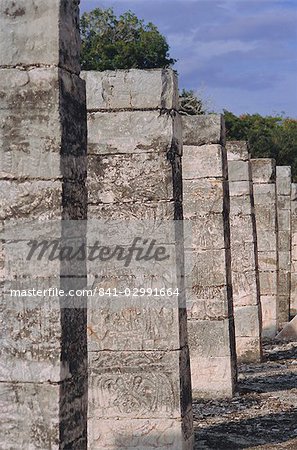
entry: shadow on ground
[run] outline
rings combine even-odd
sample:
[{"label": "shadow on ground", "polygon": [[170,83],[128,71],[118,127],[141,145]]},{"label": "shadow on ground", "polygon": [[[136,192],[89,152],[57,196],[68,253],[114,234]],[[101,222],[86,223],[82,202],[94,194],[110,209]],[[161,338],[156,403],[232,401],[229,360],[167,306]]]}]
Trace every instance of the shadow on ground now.
[{"label": "shadow on ground", "polygon": [[249,449],[258,446],[262,446],[269,444],[274,444],[283,443],[296,438],[297,444],[297,410],[293,409],[292,411],[283,413],[260,416],[244,420],[233,420],[229,422],[225,422],[220,425],[215,425],[196,430],[196,439],[197,443],[195,449],[205,448],[230,450],[241,449]]},{"label": "shadow on ground", "polygon": [[263,376],[255,377],[251,379],[245,381],[241,381],[238,388],[239,392],[243,394],[250,392],[257,392],[261,393],[274,392],[283,390],[288,391],[286,390],[297,389],[297,373],[293,373],[289,372],[288,374],[280,375],[267,375],[263,380]]},{"label": "shadow on ground", "polygon": [[236,397],[230,400],[212,401],[194,401],[195,449],[235,450],[239,449],[260,450],[284,449],[289,450],[297,450],[297,343],[281,343],[271,342],[265,344],[265,355],[263,364],[245,365],[239,366],[239,385]]}]

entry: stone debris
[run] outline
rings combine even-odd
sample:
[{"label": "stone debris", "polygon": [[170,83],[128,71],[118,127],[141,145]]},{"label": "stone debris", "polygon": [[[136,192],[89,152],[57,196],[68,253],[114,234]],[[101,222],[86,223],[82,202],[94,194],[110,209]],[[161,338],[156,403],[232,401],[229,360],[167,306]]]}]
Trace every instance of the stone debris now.
[{"label": "stone debris", "polygon": [[276,339],[285,340],[296,340],[297,342],[297,316],[295,316],[289,323],[285,324],[282,330],[277,334]]}]

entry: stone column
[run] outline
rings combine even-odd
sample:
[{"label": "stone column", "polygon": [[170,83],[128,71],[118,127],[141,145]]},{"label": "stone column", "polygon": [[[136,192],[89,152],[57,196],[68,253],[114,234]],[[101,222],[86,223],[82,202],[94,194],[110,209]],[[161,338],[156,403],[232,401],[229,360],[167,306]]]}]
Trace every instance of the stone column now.
[{"label": "stone column", "polygon": [[250,157],[245,141],[235,141],[227,143],[227,150],[230,197],[231,260],[235,328],[236,344],[236,350],[238,361],[246,363],[260,361],[262,353],[261,346],[261,314],[257,243],[255,215],[254,210],[254,201]]},{"label": "stone column", "polygon": [[290,288],[291,278],[290,274],[291,270],[291,183],[291,166],[277,166],[276,171],[277,208],[278,236],[278,256],[279,260],[278,283],[279,320],[280,327],[290,320]]},{"label": "stone column", "polygon": [[192,265],[192,285],[187,297],[188,311],[188,328],[191,363],[193,394],[196,397],[212,398],[229,397],[233,395],[236,376],[236,362],[231,273],[229,210],[229,198],[227,164],[227,156],[225,146],[225,133],[223,119],[220,115],[183,117],[183,137],[184,147],[183,168],[184,218],[192,224],[192,247],[186,251],[186,259],[188,266]]},{"label": "stone column", "polygon": [[270,338],[274,337],[278,330],[278,309],[277,286],[278,259],[277,230],[276,193],[275,175],[276,171],[275,160],[262,158],[260,159],[252,159],[252,174],[254,194],[257,235],[258,253],[260,288],[260,294],[262,313],[262,336]]},{"label": "stone column", "polygon": [[[30,239],[53,240],[51,230],[58,231],[59,242],[66,237],[66,219],[86,219],[86,203],[85,187],[86,165],[86,124],[85,84],[79,77],[79,2],[69,0],[44,2],[29,0],[2,0],[0,7],[0,218],[1,225],[0,252],[1,302],[0,317],[1,339],[0,376],[0,440],[2,449],[86,449],[87,378],[86,308],[66,308],[58,293],[51,295],[44,290],[68,285],[67,277],[72,275],[58,259],[50,261],[46,258],[27,260]],[[73,281],[76,286],[82,286],[85,276],[82,272],[81,277]],[[33,297],[26,290],[40,290],[40,295]],[[23,290],[21,295],[11,296],[11,289]]]},{"label": "stone column", "polygon": [[[132,70],[112,72],[84,72],[87,84],[89,169],[88,174],[89,203],[88,218],[94,229],[104,228],[104,243],[118,243],[128,246],[137,235],[147,239],[153,236],[167,248],[171,247],[172,262],[169,288],[180,287],[183,250],[170,232],[174,226],[173,219],[182,219],[181,187],[181,154],[182,146],[180,117],[176,111],[178,103],[177,78],[172,70]],[[88,345],[89,353],[89,448],[112,449],[193,449],[190,371],[187,339],[185,298],[182,289],[177,297],[164,297],[153,300],[146,295],[143,300],[130,296],[92,298],[89,307],[88,325],[89,333]],[[95,261],[88,266],[89,279],[94,288],[123,292],[127,289],[158,287],[165,287],[164,264],[140,265],[133,263],[126,268],[112,260],[105,270],[102,263]]]},{"label": "stone column", "polygon": [[297,313],[297,183],[292,183],[291,190],[291,253],[292,251],[291,258],[291,270],[290,293],[290,318],[294,317]]}]

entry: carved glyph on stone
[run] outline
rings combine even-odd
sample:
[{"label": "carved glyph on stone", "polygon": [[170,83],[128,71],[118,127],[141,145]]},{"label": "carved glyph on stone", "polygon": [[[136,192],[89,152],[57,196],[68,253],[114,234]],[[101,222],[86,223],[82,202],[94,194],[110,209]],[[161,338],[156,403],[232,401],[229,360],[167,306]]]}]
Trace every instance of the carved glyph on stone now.
[{"label": "carved glyph on stone", "polygon": [[177,296],[149,297],[132,297],[133,288],[175,288],[182,285],[181,273],[183,250],[179,236],[184,236],[172,219],[182,219],[181,178],[181,163],[182,143],[181,120],[176,110],[178,97],[176,76],[172,70],[87,72],[83,74],[87,84],[89,136],[88,178],[89,198],[89,217],[97,240],[99,221],[103,221],[105,242],[129,244],[136,235],[161,241],[168,255],[167,266],[161,263],[145,266],[139,261],[124,267],[111,261],[103,267],[96,260],[88,264],[88,278],[93,287],[123,291],[131,288],[131,294],[124,298],[92,298],[89,303],[88,321],[89,381],[89,449],[138,449],[161,448],[173,450],[192,450],[193,440],[191,389],[184,291]]}]

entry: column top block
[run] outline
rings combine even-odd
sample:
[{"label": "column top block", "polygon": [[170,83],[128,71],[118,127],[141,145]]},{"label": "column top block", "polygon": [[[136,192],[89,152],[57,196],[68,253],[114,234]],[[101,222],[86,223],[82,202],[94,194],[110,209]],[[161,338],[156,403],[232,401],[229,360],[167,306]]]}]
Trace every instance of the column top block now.
[{"label": "column top block", "polygon": [[279,195],[291,196],[291,189],[292,188],[291,183],[291,167],[289,166],[277,166],[276,169],[276,182],[278,196]]},{"label": "column top block", "polygon": [[252,179],[254,183],[271,183],[275,182],[276,178],[276,163],[274,159],[270,158],[260,158],[258,159],[251,159],[252,171]]},{"label": "column top block", "polygon": [[239,160],[248,161],[250,158],[250,156],[247,143],[246,141],[227,141],[226,143],[226,147],[228,160],[232,161],[233,160]]},{"label": "column top block", "polygon": [[129,70],[105,71],[104,72],[94,71],[83,71],[81,77],[86,81],[87,97],[87,107],[89,111],[104,110],[147,110],[160,109],[177,110],[179,106],[178,81],[176,73],[171,69],[152,69],[148,70],[134,69]]},{"label": "column top block", "polygon": [[277,177],[286,178],[291,178],[291,166],[277,166],[276,169],[276,175]]},{"label": "column top block", "polygon": [[79,21],[79,0],[52,0],[48,1],[34,0],[1,0],[0,5],[0,67],[57,66],[78,74],[80,70],[80,44]]},{"label": "column top block", "polygon": [[224,120],[223,115],[219,114],[210,114],[208,115],[182,116],[183,128],[183,144],[191,146],[198,146],[206,144],[225,144],[225,124]]}]

